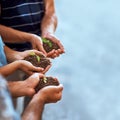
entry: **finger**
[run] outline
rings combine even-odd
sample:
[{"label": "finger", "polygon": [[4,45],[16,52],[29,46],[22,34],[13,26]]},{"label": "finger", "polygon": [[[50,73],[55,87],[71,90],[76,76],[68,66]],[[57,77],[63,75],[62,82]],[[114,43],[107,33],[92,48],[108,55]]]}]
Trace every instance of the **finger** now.
[{"label": "finger", "polygon": [[[31,78],[39,81],[39,73],[35,73],[31,76],[29,77]],[[31,80],[31,79],[30,78],[30,80]]]},{"label": "finger", "polygon": [[44,74],[49,70],[52,65],[50,65],[52,64],[48,65],[42,73]]},{"label": "finger", "polygon": [[65,52],[60,49],[56,50],[61,54]]},{"label": "finger", "polygon": [[44,71],[44,68],[38,67],[34,67],[32,71],[36,72],[40,72]]},{"label": "finger", "polygon": [[54,48],[53,50],[48,53],[47,52],[47,57],[50,57],[54,54],[55,50]]},{"label": "finger", "polygon": [[59,92],[56,97],[58,98],[56,98],[58,101],[61,100],[62,96],[62,92]]},{"label": "finger", "polygon": [[51,57],[51,58],[55,58],[59,56],[55,54],[54,53]]},{"label": "finger", "polygon": [[63,53],[65,52],[64,49],[63,45],[59,42],[61,41],[58,41],[58,44],[60,48]]},{"label": "finger", "polygon": [[33,52],[37,55],[41,55],[45,56],[45,54],[40,51],[36,50],[33,50]]},{"label": "finger", "polygon": [[60,85],[55,87],[57,87],[57,92],[59,92],[63,91],[63,85],[61,83]]},{"label": "finger", "polygon": [[58,50],[55,50],[56,57],[58,57],[60,54]]},{"label": "finger", "polygon": [[39,73],[39,78],[41,78],[45,77],[45,75],[41,73]]},{"label": "finger", "polygon": [[47,55],[46,51],[44,50],[43,45],[39,45],[38,48],[38,50],[42,52],[46,55]]}]

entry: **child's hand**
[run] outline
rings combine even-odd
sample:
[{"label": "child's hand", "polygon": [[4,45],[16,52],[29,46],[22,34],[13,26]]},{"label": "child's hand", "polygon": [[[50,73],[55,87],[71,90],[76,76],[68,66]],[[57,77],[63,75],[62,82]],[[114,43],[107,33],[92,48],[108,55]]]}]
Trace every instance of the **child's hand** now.
[{"label": "child's hand", "polygon": [[30,62],[23,60],[18,60],[19,64],[19,69],[20,69],[29,75],[31,75],[36,72],[43,72],[44,70],[44,69],[40,67],[36,67],[31,64]]}]

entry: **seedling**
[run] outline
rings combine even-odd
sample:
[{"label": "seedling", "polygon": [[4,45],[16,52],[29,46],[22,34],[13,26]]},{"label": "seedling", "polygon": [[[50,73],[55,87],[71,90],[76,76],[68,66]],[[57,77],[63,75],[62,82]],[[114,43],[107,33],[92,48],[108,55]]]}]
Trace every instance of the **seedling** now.
[{"label": "seedling", "polygon": [[30,55],[32,56],[36,56],[37,61],[40,62],[40,56],[37,55],[33,52],[31,52]]},{"label": "seedling", "polygon": [[45,38],[42,38],[42,42],[46,44],[48,44],[49,47],[52,47],[52,42],[49,40]]},{"label": "seedling", "polygon": [[45,83],[47,83],[47,78],[45,76],[43,79],[44,84]]},{"label": "seedling", "polygon": [[33,52],[31,52],[30,55],[35,56],[33,55],[37,55]]}]

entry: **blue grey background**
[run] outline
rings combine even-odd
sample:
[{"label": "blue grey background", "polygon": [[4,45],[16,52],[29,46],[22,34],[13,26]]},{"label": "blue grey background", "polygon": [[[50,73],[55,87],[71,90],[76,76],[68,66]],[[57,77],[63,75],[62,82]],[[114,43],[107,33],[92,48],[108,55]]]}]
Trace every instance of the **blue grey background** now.
[{"label": "blue grey background", "polygon": [[65,48],[66,53],[57,58],[52,60],[53,66],[47,74],[57,77],[64,86],[63,97],[61,101],[56,104],[52,104],[46,105],[43,117],[43,120],[120,120],[120,92],[119,94],[120,88],[120,0],[55,0],[56,7],[56,11],[58,18],[59,22],[58,27],[56,32],[56,36],[60,39],[63,44]]}]

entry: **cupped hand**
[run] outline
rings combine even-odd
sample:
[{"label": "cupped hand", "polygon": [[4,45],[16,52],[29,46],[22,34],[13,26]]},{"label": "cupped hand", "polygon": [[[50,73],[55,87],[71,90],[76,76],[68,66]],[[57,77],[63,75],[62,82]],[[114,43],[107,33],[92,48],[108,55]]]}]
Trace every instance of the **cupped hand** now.
[{"label": "cupped hand", "polygon": [[25,60],[20,60],[17,62],[21,62],[20,63],[19,69],[23,71],[29,75],[31,75],[36,72],[38,72],[39,73],[44,71],[44,69],[40,67],[36,67],[32,65],[33,64]]},{"label": "cupped hand", "polygon": [[36,93],[34,97],[38,97],[36,98],[38,99],[44,103],[54,103],[60,100],[61,100],[62,96],[63,86],[61,83],[59,86],[48,86],[41,89]]},{"label": "cupped hand", "polygon": [[32,45],[32,48],[42,52],[42,53],[46,55],[47,54],[43,47],[43,45],[41,37],[37,35],[33,34],[31,34],[32,36],[30,41]]},{"label": "cupped hand", "polygon": [[49,57],[53,58],[57,57],[61,54],[65,52],[64,49],[64,48],[59,39],[54,35],[50,33],[47,33],[42,36],[42,37],[50,40],[55,43],[59,46],[59,49],[57,50],[54,49],[48,53],[47,52],[47,57]]}]

